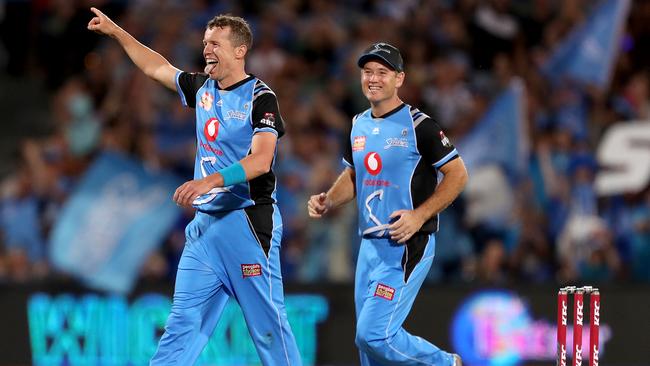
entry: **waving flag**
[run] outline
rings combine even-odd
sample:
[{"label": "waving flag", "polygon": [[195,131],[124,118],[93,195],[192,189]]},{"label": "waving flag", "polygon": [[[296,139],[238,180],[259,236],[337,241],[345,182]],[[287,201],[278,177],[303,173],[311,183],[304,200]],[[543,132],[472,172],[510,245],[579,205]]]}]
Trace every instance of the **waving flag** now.
[{"label": "waving flag", "polygon": [[458,141],[456,145],[470,173],[482,165],[497,164],[503,167],[510,177],[515,180],[526,173],[528,153],[528,141],[524,107],[525,87],[519,78],[515,78],[507,89],[495,99],[484,116],[477,123],[473,129]]},{"label": "waving flag", "polygon": [[607,87],[618,50],[624,24],[627,18],[630,6],[630,0],[604,0],[592,11],[587,20],[573,31],[555,50],[542,68],[543,72],[554,81],[564,78],[568,78],[583,84],[593,85],[603,88]]},{"label": "waving flag", "polygon": [[128,292],[136,280],[140,267],[149,254],[160,244],[180,214],[179,208],[173,203],[171,197],[179,182],[175,177],[148,171],[140,163],[116,154],[104,154],[98,158],[87,172],[64,207],[50,237],[50,257],[57,268],[78,277],[89,286],[99,289],[122,293]]}]

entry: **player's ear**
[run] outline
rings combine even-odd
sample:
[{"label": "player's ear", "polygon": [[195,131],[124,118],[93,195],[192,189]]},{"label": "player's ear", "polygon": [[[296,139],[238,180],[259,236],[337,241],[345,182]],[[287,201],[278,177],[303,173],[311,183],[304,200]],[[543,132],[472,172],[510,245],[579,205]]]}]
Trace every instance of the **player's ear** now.
[{"label": "player's ear", "polygon": [[241,45],[236,47],[235,50],[235,55],[237,59],[243,59],[245,56],[248,50],[247,46],[244,44]]},{"label": "player's ear", "polygon": [[403,83],[405,78],[405,74],[402,70],[402,72],[397,72],[396,77],[396,87],[399,88]]}]

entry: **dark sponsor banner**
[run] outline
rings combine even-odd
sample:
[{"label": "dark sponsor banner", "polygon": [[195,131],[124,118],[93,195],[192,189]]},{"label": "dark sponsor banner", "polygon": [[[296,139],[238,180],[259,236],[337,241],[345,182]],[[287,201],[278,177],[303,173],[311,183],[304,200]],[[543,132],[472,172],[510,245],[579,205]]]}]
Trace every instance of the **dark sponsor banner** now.
[{"label": "dark sponsor banner", "polygon": [[[60,284],[50,284],[46,286],[5,288],[0,299],[2,325],[12,331],[0,333],[0,364],[24,365],[33,364],[61,365],[90,364],[117,365],[145,365],[156,346],[169,311],[171,290],[169,285],[141,286],[130,297],[108,296],[77,287],[66,287]],[[476,364],[507,365],[530,364],[553,365],[556,353],[557,287],[490,288],[424,286],[405,325],[407,330],[428,340],[446,350],[460,353],[469,365]],[[306,365],[358,365],[357,351],[354,345],[354,322],[353,286],[341,285],[295,286],[287,285],[285,289],[288,315]],[[601,287],[599,362],[606,364],[628,365],[645,364],[650,357],[650,348],[645,337],[637,335],[650,333],[650,320],[646,315],[650,297],[650,286]],[[227,308],[200,360],[203,365],[258,365],[259,361],[237,304],[232,302]],[[573,299],[568,297],[568,354],[570,362],[572,346]],[[582,349],[587,349],[589,311],[585,307]],[[583,362],[588,362],[589,352],[583,352]]]}]

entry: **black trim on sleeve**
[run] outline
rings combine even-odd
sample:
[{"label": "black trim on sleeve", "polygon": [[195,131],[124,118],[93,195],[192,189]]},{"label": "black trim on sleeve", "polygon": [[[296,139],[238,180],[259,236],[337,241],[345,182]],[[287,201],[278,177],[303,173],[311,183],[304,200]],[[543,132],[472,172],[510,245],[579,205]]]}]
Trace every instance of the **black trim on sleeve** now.
[{"label": "black trim on sleeve", "polygon": [[344,160],[348,163],[352,165],[354,165],[354,161],[353,160],[351,142],[352,124],[347,128],[346,128],[341,142],[342,144],[342,156]]},{"label": "black trim on sleeve", "polygon": [[262,128],[273,128],[278,134],[278,138],[282,137],[285,132],[283,119],[280,113],[279,107],[276,96],[272,93],[265,93],[258,96],[253,102],[253,107],[251,115],[253,129]]},{"label": "black trim on sleeve", "polygon": [[[453,145],[445,135],[441,128],[436,121],[430,118],[426,118],[414,128],[417,140],[417,148],[427,164],[430,165],[434,164],[446,156],[456,148]],[[444,138],[447,142],[442,142]]]},{"label": "black trim on sleeve", "polygon": [[208,75],[203,73],[195,73],[181,72],[178,77],[178,84],[185,98],[187,105],[192,108],[196,108],[196,95],[198,91],[203,85],[208,78]]}]

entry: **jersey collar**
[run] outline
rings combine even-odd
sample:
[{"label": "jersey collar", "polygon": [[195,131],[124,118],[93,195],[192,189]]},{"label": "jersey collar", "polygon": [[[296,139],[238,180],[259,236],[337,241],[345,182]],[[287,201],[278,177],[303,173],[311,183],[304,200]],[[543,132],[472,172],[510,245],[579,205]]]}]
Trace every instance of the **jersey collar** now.
[{"label": "jersey collar", "polygon": [[399,106],[396,107],[392,110],[380,116],[376,117],[372,114],[372,111],[370,114],[373,119],[384,119],[396,113],[403,108],[406,104],[402,102]]},{"label": "jersey collar", "polygon": [[246,83],[251,80],[255,78],[256,77],[252,74],[249,74],[247,77],[232,85],[226,88],[223,88],[219,87],[218,83],[215,83],[217,87],[217,89],[225,91],[231,91]]}]

